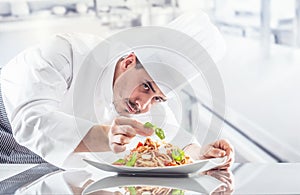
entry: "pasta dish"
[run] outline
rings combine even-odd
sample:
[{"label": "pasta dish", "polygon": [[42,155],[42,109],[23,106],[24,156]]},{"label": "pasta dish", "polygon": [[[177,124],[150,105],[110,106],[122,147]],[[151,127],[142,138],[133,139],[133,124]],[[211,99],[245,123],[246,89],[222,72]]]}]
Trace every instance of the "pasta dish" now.
[{"label": "pasta dish", "polygon": [[162,142],[158,142],[154,141],[147,137],[144,143],[139,142],[135,148],[130,151],[130,154],[125,156],[125,158],[117,160],[112,164],[117,165],[121,165],[135,167],[158,167],[175,166],[193,163],[190,157],[185,155],[183,150],[169,143]]}]

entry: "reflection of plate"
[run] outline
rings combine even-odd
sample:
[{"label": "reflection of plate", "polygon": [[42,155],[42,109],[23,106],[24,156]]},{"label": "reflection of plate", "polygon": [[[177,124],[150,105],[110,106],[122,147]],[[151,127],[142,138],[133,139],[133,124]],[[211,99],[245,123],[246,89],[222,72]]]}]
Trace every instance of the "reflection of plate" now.
[{"label": "reflection of plate", "polygon": [[148,186],[153,188],[157,187],[175,189],[183,190],[188,191],[192,191],[194,195],[195,192],[203,194],[209,194],[214,191],[221,186],[225,184],[218,180],[210,176],[202,175],[203,176],[180,178],[167,178],[145,177],[141,178],[139,177],[135,177],[113,176],[107,177],[89,185],[83,192],[82,194],[87,194],[95,192],[108,192],[113,191],[111,192],[121,191],[120,187],[139,186]]},{"label": "reflection of plate", "polygon": [[[109,163],[103,162],[97,162],[85,159],[83,160],[85,161],[91,165],[99,169],[110,172],[117,172],[118,174],[122,174],[147,175],[151,174],[152,175],[166,176],[171,175],[185,175],[196,172],[205,171],[216,167],[221,165],[225,163],[226,159],[226,157],[222,157],[224,158],[217,158],[195,161],[194,163],[183,165],[178,166],[160,167],[132,167],[116,165],[113,165]],[[111,161],[109,162],[113,162],[115,161]]]}]

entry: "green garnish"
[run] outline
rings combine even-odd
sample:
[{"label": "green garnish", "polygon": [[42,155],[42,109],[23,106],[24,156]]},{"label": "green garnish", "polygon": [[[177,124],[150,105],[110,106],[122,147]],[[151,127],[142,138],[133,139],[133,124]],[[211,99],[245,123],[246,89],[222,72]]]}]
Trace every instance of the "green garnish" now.
[{"label": "green garnish", "polygon": [[136,191],[135,187],[128,187],[128,189],[130,193],[130,195],[136,195]]},{"label": "green garnish", "polygon": [[161,140],[165,139],[165,135],[163,130],[160,128],[155,128],[155,133]]},{"label": "green garnish", "polygon": [[125,163],[126,163],[124,159],[118,159],[118,160],[112,163],[112,164],[117,165],[125,165]]},{"label": "green garnish", "polygon": [[130,167],[134,166],[135,163],[137,159],[137,152],[134,152],[131,157],[126,163],[125,166],[130,166]]},{"label": "green garnish", "polygon": [[144,124],[144,127],[153,129],[154,127],[155,129],[155,125],[151,124],[153,123],[147,122]]},{"label": "green garnish", "polygon": [[162,140],[165,139],[165,135],[163,130],[160,128],[159,128],[151,123],[150,122],[146,122],[144,125],[144,127],[153,129],[154,130],[156,135]]},{"label": "green garnish", "polygon": [[174,160],[179,162],[183,160],[185,155],[183,150],[182,150],[178,148],[174,149],[172,151],[172,157]]},{"label": "green garnish", "polygon": [[177,189],[173,189],[172,191],[172,195],[184,195],[184,191],[182,190]]}]

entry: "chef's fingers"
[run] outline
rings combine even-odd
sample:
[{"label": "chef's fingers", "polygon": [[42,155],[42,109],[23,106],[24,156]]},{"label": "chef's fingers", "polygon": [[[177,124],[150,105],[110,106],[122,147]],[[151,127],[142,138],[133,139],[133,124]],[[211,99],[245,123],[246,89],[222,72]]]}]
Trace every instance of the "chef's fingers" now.
[{"label": "chef's fingers", "polygon": [[227,158],[227,162],[220,168],[224,169],[229,169],[229,167],[233,164],[234,160],[234,147],[229,143],[230,142],[224,139],[220,139],[222,140],[216,140],[218,141],[214,142],[213,146],[216,148],[223,149],[226,153]]},{"label": "chef's fingers", "polygon": [[137,134],[144,136],[148,136],[152,135],[154,131],[153,129],[144,127],[144,124],[134,119],[125,117],[119,117],[114,120],[114,124],[119,125],[129,125],[134,128]]},{"label": "chef's fingers", "polygon": [[230,158],[228,158],[226,163],[225,164],[223,169],[228,170],[232,165],[234,161],[234,158],[232,157]]},{"label": "chef's fingers", "polygon": [[122,152],[126,150],[126,146],[124,145],[119,144],[115,143],[112,143],[110,146],[112,151],[116,153],[118,153]]},{"label": "chef's fingers", "polygon": [[224,139],[220,139],[222,140],[218,140],[213,143],[209,145],[204,147],[202,151],[202,156],[205,158],[213,158],[226,156],[227,158],[226,162],[222,167],[222,169],[227,169],[231,166],[234,161],[234,149],[232,145],[226,140]]},{"label": "chef's fingers", "polygon": [[124,145],[130,143],[131,139],[131,138],[128,137],[120,134],[112,136],[111,143],[120,145]]},{"label": "chef's fingers", "polygon": [[212,146],[208,146],[204,148],[201,152],[203,157],[206,158],[214,158],[223,157],[227,154],[226,153],[224,150],[217,148],[216,148]]},{"label": "chef's fingers", "polygon": [[228,159],[232,159],[234,156],[234,150],[233,146],[229,143],[230,142],[224,139],[220,139],[222,140],[218,140],[211,145],[215,148],[218,148],[224,150],[226,153],[226,157],[227,155]]},{"label": "chef's fingers", "polygon": [[135,129],[128,125],[113,125],[111,128],[111,134],[113,135],[117,135],[119,134],[124,135],[129,137],[133,137],[137,134],[136,133]]}]

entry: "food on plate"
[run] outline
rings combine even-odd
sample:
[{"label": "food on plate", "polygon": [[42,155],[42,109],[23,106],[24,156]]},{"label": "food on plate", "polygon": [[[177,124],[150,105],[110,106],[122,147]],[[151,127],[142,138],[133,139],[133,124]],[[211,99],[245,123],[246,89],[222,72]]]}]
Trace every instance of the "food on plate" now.
[{"label": "food on plate", "polygon": [[127,166],[134,167],[158,167],[175,166],[193,163],[189,156],[185,155],[184,151],[177,147],[169,143],[159,142],[151,140],[148,136],[144,143],[139,142],[135,148],[130,151],[130,154],[125,156],[125,158],[116,161],[112,163],[115,165]]}]

